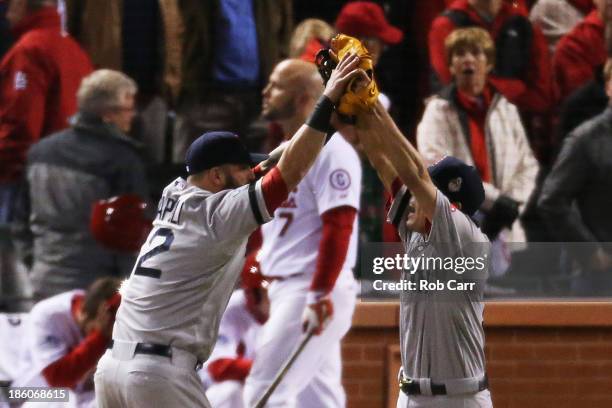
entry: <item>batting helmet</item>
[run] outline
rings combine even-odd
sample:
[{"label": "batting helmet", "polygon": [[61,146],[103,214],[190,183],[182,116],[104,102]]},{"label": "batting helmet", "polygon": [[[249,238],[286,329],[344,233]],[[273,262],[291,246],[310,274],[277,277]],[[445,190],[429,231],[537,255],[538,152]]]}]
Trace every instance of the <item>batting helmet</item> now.
[{"label": "batting helmet", "polygon": [[139,250],[151,229],[151,219],[147,215],[148,205],[138,195],[132,194],[126,194],[103,200],[99,200],[94,203],[91,213],[90,230],[94,238],[105,247],[109,249],[125,252],[135,252]]}]

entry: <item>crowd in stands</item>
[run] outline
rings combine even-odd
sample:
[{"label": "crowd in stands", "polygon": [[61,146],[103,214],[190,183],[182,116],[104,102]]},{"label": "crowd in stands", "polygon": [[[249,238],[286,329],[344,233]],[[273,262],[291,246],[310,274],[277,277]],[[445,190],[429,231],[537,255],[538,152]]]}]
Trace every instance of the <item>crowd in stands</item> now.
[{"label": "crowd in stands", "polygon": [[[0,88],[0,226],[3,236],[3,265],[14,263],[13,245],[35,279],[51,295],[53,284],[37,277],[40,263],[74,270],[75,280],[65,284],[83,287],[95,278],[76,278],[81,265],[59,248],[71,241],[88,241],[75,225],[85,225],[87,211],[76,208],[97,199],[123,193],[141,193],[154,202],[167,182],[180,174],[185,149],[200,133],[224,128],[242,136],[252,150],[270,151],[281,141],[284,131],[280,124],[261,117],[261,91],[274,65],[286,56],[311,62],[337,31],[359,38],[372,53],[383,103],[430,163],[449,153],[477,166],[487,188],[487,200],[481,211],[482,225],[492,239],[513,242],[565,240],[550,227],[549,207],[540,207],[542,189],[566,138],[580,125],[606,110],[608,99],[603,68],[607,58],[605,0],[455,0],[419,2],[409,7],[398,1],[364,2],[310,2],[306,5],[291,1],[215,2],[153,0],[93,2],[70,0],[13,0],[0,2],[0,30],[11,34],[2,36]],[[50,134],[67,129],[105,133],[93,124],[101,115],[77,104],[77,90],[88,73],[102,69],[117,81],[132,81],[131,106],[110,106],[111,114],[126,114],[129,126],[119,129],[119,138],[135,156],[120,169],[112,164],[113,148],[107,152],[109,163],[102,164],[86,149],[79,149],[78,142]],[[384,220],[383,192],[368,164],[364,163],[361,241],[394,241],[397,235]],[[105,179],[104,189],[86,189],[87,182],[75,175],[64,192],[52,172],[84,174]],[[476,68],[463,68],[452,58],[480,48],[486,61],[476,62]],[[572,237],[573,241],[603,240],[591,233]],[[3,270],[4,287],[15,277]],[[61,219],[66,210],[77,216]]]},{"label": "crowd in stands", "polygon": [[[205,130],[225,129],[237,133],[255,150],[270,151],[282,140],[281,125],[261,118],[261,91],[274,65],[285,56],[311,61],[337,31],[358,37],[372,53],[383,102],[430,163],[450,153],[476,165],[487,186],[487,201],[482,209],[482,223],[492,239],[503,236],[510,242],[565,240],[549,228],[548,215],[538,205],[542,188],[568,135],[581,124],[604,111],[608,104],[603,67],[607,59],[605,0],[464,0],[420,2],[409,7],[398,1],[366,2],[312,2],[307,6],[290,1],[212,2],[154,0],[93,2],[70,0],[14,0],[0,2],[0,29],[11,33],[3,36],[0,93],[0,223],[6,237],[12,223],[17,238],[39,238],[40,244],[24,250],[23,240],[16,239],[19,257],[29,266],[41,263],[49,251],[61,238],[78,239],[75,227],[55,219],[51,225],[65,235],[54,242],[40,225],[51,210],[29,200],[26,191],[40,199],[42,190],[55,200],[43,206],[52,208],[60,195],[68,196],[49,175],[40,175],[40,168],[64,167],[80,173],[84,166],[103,167],[85,151],[62,140],[56,150],[62,153],[74,149],[81,153],[75,163],[53,150],[51,134],[69,128],[80,129],[95,116],[77,105],[77,91],[84,78],[96,68],[122,72],[134,85],[133,106],[111,107],[129,113],[130,126],[120,130],[137,156],[123,170],[138,186],[128,187],[107,181],[106,191],[83,193],[79,205],[112,194],[149,191],[154,202],[163,186],[180,173],[186,147]],[[362,241],[395,240],[395,233],[383,221],[383,191],[375,186],[369,165],[365,165],[362,219]],[[478,69],[461,73],[453,64],[453,51],[481,47],[486,59],[484,76],[474,90],[459,82],[481,75]],[[6,264],[15,261],[7,238],[3,252]],[[80,268],[80,264],[52,259],[57,267]],[[467,28],[476,41],[451,35]],[[55,190],[44,190],[39,183],[52,185]],[[33,224],[23,230],[23,218]],[[72,224],[84,223],[84,214]],[[111,176],[123,180],[125,176],[115,173]]]},{"label": "crowd in stands", "polygon": [[[203,132],[222,129],[238,133],[254,151],[269,152],[295,129],[262,114],[262,92],[275,65],[286,57],[314,63],[316,54],[338,31],[359,38],[372,54],[382,101],[429,164],[450,154],[476,167],[485,185],[486,200],[477,215],[482,229],[492,241],[497,255],[492,276],[503,277],[525,266],[531,274],[550,275],[579,272],[573,295],[612,295],[612,280],[602,273],[612,271],[612,253],[605,243],[612,242],[612,107],[612,60],[609,55],[612,12],[603,0],[530,0],[328,1],[259,0],[255,1],[145,0],[0,0],[0,311],[28,311],[34,302],[48,302],[66,316],[72,337],[55,339],[41,328],[42,345],[50,350],[36,373],[49,383],[87,391],[86,378],[108,339],[112,316],[97,306],[115,302],[110,294],[132,268],[136,254],[109,248],[94,239],[89,228],[92,204],[121,194],[135,194],[155,204],[164,185],[181,174],[185,150]],[[397,240],[397,233],[385,222],[384,192],[368,162],[364,159],[360,235],[362,243]],[[556,251],[538,252],[539,262],[524,265],[530,242],[580,242],[560,260]],[[223,371],[231,378],[250,368],[249,360],[225,361],[228,365],[213,364],[212,377]],[[8,318],[5,327],[17,330],[23,316]],[[34,308],[28,319],[34,323],[44,307]],[[87,364],[75,360],[85,355]],[[572,267],[559,264],[569,259]]]}]

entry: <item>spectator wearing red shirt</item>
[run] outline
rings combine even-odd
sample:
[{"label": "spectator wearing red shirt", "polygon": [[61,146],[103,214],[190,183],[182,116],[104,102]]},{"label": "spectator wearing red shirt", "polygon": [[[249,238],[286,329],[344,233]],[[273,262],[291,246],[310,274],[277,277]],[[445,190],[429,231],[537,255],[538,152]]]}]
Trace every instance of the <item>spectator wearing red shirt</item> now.
[{"label": "spectator wearing red shirt", "polygon": [[571,31],[559,41],[553,59],[553,68],[556,81],[562,98],[567,97],[574,91],[594,78],[596,70],[605,63],[607,56],[604,38],[604,23],[602,19],[603,0],[595,0],[596,9],[592,11]]},{"label": "spectator wearing red shirt", "polygon": [[554,103],[555,93],[552,78],[551,63],[546,41],[539,27],[534,26],[529,22],[527,10],[521,2],[507,2],[503,0],[456,0],[439,16],[433,22],[429,34],[430,62],[437,80],[442,86],[450,83],[452,78],[446,60],[444,42],[448,35],[456,28],[472,26],[477,26],[487,30],[494,40],[496,47],[496,59],[495,70],[489,77],[490,82],[511,102],[518,106],[522,112],[546,113]]},{"label": "spectator wearing red shirt", "polygon": [[76,112],[76,92],[83,77],[92,71],[92,66],[88,56],[70,36],[62,34],[60,17],[56,9],[57,0],[12,0],[7,11],[7,18],[17,41],[0,62],[0,224],[10,220],[16,185],[22,175],[25,164],[26,154],[30,146],[43,136],[62,129],[68,126],[68,118]]}]

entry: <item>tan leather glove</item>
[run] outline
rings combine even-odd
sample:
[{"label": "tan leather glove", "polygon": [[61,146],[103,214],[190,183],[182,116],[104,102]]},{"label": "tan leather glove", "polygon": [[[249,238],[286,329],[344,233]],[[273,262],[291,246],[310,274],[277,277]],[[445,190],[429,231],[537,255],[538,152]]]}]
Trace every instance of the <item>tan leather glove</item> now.
[{"label": "tan leather glove", "polygon": [[358,39],[342,34],[337,34],[331,41],[331,46],[330,50],[324,50],[317,55],[316,62],[320,72],[325,81],[329,78],[329,74],[336,65],[347,53],[351,52],[357,54],[360,58],[359,68],[363,69],[371,80],[367,86],[361,86],[356,83],[361,79],[356,77],[349,84],[346,92],[341,98],[337,110],[341,114],[347,116],[355,116],[359,111],[364,111],[373,106],[378,97],[379,93],[374,77],[373,65],[371,56],[366,48]]}]

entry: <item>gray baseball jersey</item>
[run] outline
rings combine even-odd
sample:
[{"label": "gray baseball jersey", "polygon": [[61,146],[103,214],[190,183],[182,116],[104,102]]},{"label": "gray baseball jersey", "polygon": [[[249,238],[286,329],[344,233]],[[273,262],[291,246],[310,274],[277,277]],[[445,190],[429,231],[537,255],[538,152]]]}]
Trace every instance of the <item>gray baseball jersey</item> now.
[{"label": "gray baseball jersey", "polygon": [[248,236],[262,223],[271,219],[266,207],[261,187],[261,181],[232,190],[225,190],[214,194],[194,186],[179,178],[166,187],[160,201],[154,227],[142,249],[131,275],[121,288],[122,300],[112,335],[115,340],[146,342],[170,345],[192,352],[202,361],[207,359],[216,341],[218,326],[244,262],[244,253]]},{"label": "gray baseball jersey", "polygon": [[[395,223],[409,258],[421,258],[421,266],[411,271],[405,269],[401,278],[415,283],[416,290],[405,290],[401,292],[400,319],[400,338],[403,370],[406,376],[412,378],[429,378],[435,381],[451,379],[477,377],[485,372],[483,317],[483,286],[488,270],[489,241],[469,217],[454,207],[443,193],[437,190],[435,211],[428,236],[408,231],[406,227],[409,193],[404,185],[396,195],[389,213],[389,220]],[[421,288],[421,282],[444,285],[444,289],[437,287]],[[465,260],[470,258],[474,260],[468,262],[476,271],[464,272]],[[465,283],[473,283],[467,290],[448,290]]]}]

